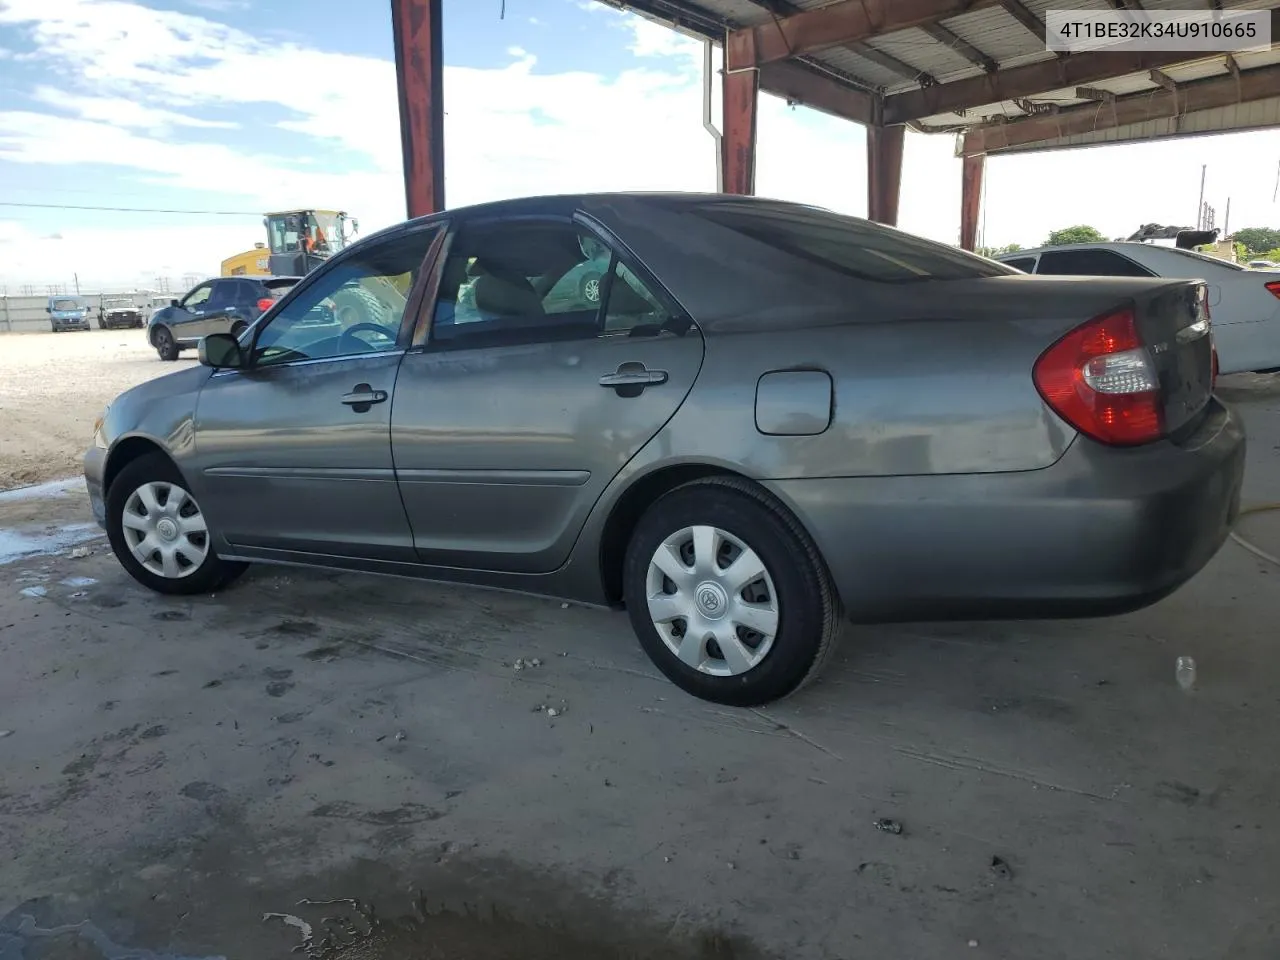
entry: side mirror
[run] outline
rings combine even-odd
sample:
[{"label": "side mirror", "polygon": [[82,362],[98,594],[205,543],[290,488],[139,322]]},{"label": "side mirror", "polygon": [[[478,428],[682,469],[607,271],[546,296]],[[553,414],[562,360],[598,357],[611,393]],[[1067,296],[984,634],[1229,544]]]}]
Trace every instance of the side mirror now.
[{"label": "side mirror", "polygon": [[244,357],[239,343],[236,338],[228,334],[209,334],[200,340],[198,347],[198,357],[201,364],[215,368],[227,368],[236,369],[244,366]]},{"label": "side mirror", "polygon": [[52,312],[52,308],[47,306],[46,305],[45,311],[46,309],[46,313],[50,313]]},{"label": "side mirror", "polygon": [[170,307],[178,307],[180,302],[176,299],[172,299],[168,302]]}]

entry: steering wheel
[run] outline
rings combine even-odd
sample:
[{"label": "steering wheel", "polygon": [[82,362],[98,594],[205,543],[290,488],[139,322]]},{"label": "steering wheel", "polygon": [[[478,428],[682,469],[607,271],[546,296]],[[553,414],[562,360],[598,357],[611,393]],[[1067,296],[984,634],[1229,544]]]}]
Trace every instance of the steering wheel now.
[{"label": "steering wheel", "polygon": [[[396,342],[395,337],[388,333],[384,327],[370,322],[362,322],[347,328],[340,336],[340,342],[344,342],[349,338],[355,339],[355,335],[362,332],[371,332],[392,343]],[[374,346],[368,340],[357,340],[364,346]]]}]

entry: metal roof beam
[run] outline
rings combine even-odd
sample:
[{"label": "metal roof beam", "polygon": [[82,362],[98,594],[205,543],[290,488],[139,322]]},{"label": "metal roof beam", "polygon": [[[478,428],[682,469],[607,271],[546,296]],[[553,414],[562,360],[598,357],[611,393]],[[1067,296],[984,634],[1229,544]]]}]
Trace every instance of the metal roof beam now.
[{"label": "metal roof beam", "polygon": [[803,105],[840,118],[864,124],[874,123],[879,112],[879,96],[856,89],[798,63],[773,63],[760,68],[760,89],[782,97],[789,102]]},{"label": "metal roof beam", "polygon": [[982,7],[988,7],[1007,0],[841,0],[827,6],[780,17],[766,23],[728,33],[725,44],[727,65],[730,70],[745,69],[795,57],[833,47],[867,40],[876,36],[926,24]]},{"label": "metal roof beam", "polygon": [[859,43],[847,44],[847,49],[893,73],[902,78],[926,86],[936,85],[937,81],[932,75],[866,43]]},{"label": "metal roof beam", "polygon": [[[1099,51],[1075,53],[1067,57],[1042,61],[1020,67],[1006,68],[990,74],[944,83],[934,87],[891,95],[885,98],[885,123],[902,123],[942,114],[962,111],[992,103],[1034,96],[1055,90],[1093,84],[1134,73],[1139,73],[1214,56],[1203,52],[1181,51],[1142,51],[1120,52]],[[1280,8],[1271,10],[1271,36],[1280,36]]]},{"label": "metal roof beam", "polygon": [[940,23],[923,24],[920,29],[936,41],[952,49],[960,56],[989,73],[993,73],[999,68],[996,61]]},{"label": "metal roof beam", "polygon": [[1048,140],[1112,129],[1149,120],[1176,116],[1183,113],[1207,110],[1276,97],[1280,87],[1280,64],[1240,72],[1238,79],[1230,74],[1178,84],[1176,90],[1159,89],[1117,97],[1109,107],[1101,110],[1094,104],[1060,110],[1054,115],[1029,117],[1008,122],[985,124],[964,134],[961,150],[962,155],[988,154],[1019,147],[1030,147]]}]

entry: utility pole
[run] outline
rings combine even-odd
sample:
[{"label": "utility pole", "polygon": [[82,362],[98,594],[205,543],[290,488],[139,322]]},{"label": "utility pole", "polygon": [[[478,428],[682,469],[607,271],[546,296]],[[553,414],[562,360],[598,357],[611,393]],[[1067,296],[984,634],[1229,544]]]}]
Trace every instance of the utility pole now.
[{"label": "utility pole", "polygon": [[76,294],[79,295],[80,293],[80,288],[78,280],[78,273],[73,273],[74,282]]},{"label": "utility pole", "polygon": [[1231,201],[1230,196],[1227,201],[1224,218],[1223,237],[1228,239],[1230,235],[1229,228],[1230,206]]},{"label": "utility pole", "polygon": [[1200,185],[1200,192],[1197,210],[1197,216],[1196,229],[1202,229],[1204,225],[1204,192],[1207,164],[1202,166],[1202,173]]}]

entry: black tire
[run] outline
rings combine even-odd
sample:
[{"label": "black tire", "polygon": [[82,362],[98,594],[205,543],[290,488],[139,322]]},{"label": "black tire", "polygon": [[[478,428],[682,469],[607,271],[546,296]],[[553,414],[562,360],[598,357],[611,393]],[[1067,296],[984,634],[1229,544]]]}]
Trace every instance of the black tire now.
[{"label": "black tire", "polygon": [[147,570],[134,555],[127,542],[123,522],[124,509],[133,493],[148,483],[161,483],[180,488],[191,498],[189,487],[175,465],[163,454],[153,453],[142,456],[126,465],[112,482],[106,497],[106,524],[109,541],[118,560],[135,580],[154,591],[169,595],[190,595],[213,592],[239,576],[248,566],[243,563],[225,561],[217,557],[210,544],[202,564],[179,578],[170,579]]},{"label": "black tire", "polygon": [[180,352],[175,339],[167,327],[158,326],[152,334],[152,341],[162,361],[177,361]]},{"label": "black tire", "polygon": [[[752,706],[768,703],[793,693],[818,676],[836,644],[841,624],[841,611],[825,565],[811,539],[795,519],[759,487],[741,479],[724,477],[695,481],[672,490],[647,509],[634,530],[624,559],[623,584],[627,610],[638,639],[653,663],[675,684],[700,699],[735,706]],[[649,615],[647,581],[651,559],[662,542],[683,528],[702,525],[714,526],[736,538],[756,553],[773,583],[779,623],[770,649],[756,665],[737,675],[713,676],[685,663],[670,649]]]},{"label": "black tire", "polygon": [[248,327],[248,324],[243,321],[236,321],[232,326],[230,330],[230,335],[238,339]]}]

